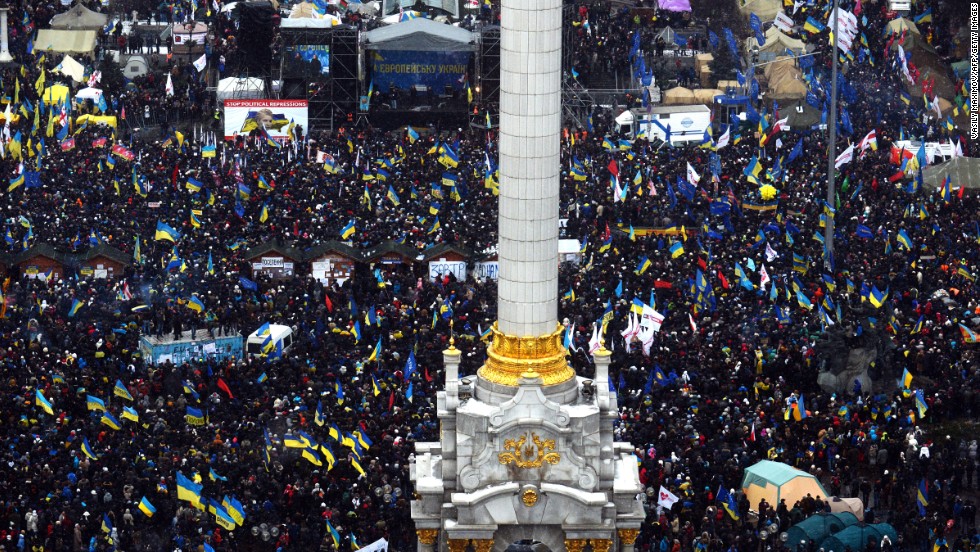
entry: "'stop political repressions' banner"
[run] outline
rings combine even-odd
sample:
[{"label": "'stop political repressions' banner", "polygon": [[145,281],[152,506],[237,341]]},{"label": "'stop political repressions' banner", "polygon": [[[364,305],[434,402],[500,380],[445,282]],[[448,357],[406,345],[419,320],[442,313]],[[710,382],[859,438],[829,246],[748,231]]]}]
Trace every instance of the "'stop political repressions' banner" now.
[{"label": "'stop political repressions' banner", "polygon": [[253,131],[263,127],[272,139],[283,141],[287,138],[291,123],[300,127],[305,135],[308,130],[308,100],[244,99],[242,100],[224,100],[224,134],[226,140],[232,140],[239,135],[248,135]]},{"label": "'stop political repressions' banner", "polygon": [[458,91],[464,87],[464,77],[467,71],[471,53],[467,52],[391,51],[385,50],[373,52],[372,63],[372,77],[374,90],[387,93],[393,85],[404,91],[415,85],[424,85],[437,92],[442,92],[448,84]]}]

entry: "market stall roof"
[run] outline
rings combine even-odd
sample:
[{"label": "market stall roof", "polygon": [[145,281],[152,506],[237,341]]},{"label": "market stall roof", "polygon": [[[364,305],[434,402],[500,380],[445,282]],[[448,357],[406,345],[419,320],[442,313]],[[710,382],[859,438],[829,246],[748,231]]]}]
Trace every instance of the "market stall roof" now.
[{"label": "market stall roof", "polygon": [[777,53],[782,54],[789,50],[793,51],[797,55],[805,49],[805,43],[801,40],[789,36],[774,26],[768,29],[765,33],[765,42],[760,46],[756,37],[752,36],[745,40],[745,46],[746,52],[750,52],[757,47],[760,53]]},{"label": "market stall roof", "polygon": [[776,16],[783,8],[783,3],[779,0],[750,0],[741,3],[739,10],[747,19],[751,13],[755,13],[762,22],[768,22],[774,20]]},{"label": "market stall roof", "polygon": [[371,50],[439,51],[475,51],[477,47],[473,33],[465,29],[450,25],[436,22],[428,19],[420,18],[375,29],[362,34],[361,39],[366,49]]}]

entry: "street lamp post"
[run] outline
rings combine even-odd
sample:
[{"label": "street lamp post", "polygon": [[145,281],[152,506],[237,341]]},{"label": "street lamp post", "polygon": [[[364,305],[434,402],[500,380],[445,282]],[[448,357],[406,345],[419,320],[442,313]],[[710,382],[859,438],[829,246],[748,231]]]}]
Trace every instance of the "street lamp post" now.
[{"label": "street lamp post", "polygon": [[[837,111],[838,81],[838,51],[837,44],[839,28],[838,0],[832,0],[833,36],[831,47],[832,69],[832,85],[830,109],[828,120],[829,135],[828,154],[828,175],[826,200],[828,205],[832,206],[836,205],[835,173],[836,149]],[[824,260],[825,267],[829,268],[831,258],[834,253],[834,243],[835,223],[834,216],[827,215],[825,229],[825,245],[827,253]]]}]

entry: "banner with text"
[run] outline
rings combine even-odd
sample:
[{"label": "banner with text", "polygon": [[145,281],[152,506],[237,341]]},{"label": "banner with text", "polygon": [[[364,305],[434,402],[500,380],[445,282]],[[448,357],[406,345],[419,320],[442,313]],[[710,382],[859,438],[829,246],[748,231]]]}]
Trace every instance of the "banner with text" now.
[{"label": "banner with text", "polygon": [[467,52],[431,52],[409,51],[384,51],[372,52],[372,75],[374,90],[387,93],[393,85],[405,91],[414,86],[423,85],[436,92],[441,93],[447,85],[457,90],[462,90],[465,75],[467,71],[471,53]]}]

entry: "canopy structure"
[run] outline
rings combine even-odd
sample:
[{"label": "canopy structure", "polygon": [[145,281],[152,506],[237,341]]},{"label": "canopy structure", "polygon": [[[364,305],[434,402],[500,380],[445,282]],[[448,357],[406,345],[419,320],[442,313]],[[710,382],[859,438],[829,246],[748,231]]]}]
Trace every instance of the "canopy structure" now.
[{"label": "canopy structure", "polygon": [[854,497],[843,498],[839,497],[832,497],[829,501],[831,512],[836,513],[849,513],[855,516],[858,521],[864,521],[864,506],[863,502],[860,498]]},{"label": "canopy structure", "polygon": [[473,33],[465,29],[450,25],[436,22],[428,19],[420,18],[379,28],[362,34],[361,39],[366,49],[373,50],[439,51],[446,52],[475,51],[477,47]]},{"label": "canopy structure", "polygon": [[808,129],[820,123],[821,120],[822,110],[811,106],[802,100],[791,100],[779,104],[781,115],[785,113],[788,119],[787,123],[791,129]]},{"label": "canopy structure", "polygon": [[261,79],[253,77],[247,78],[241,78],[229,77],[219,81],[216,92],[218,102],[228,99],[259,99],[265,97],[265,88],[264,83]]},{"label": "canopy structure", "polygon": [[757,49],[760,61],[768,61],[784,54],[789,49],[794,55],[798,55],[804,51],[805,45],[803,41],[791,37],[784,33],[774,26],[768,29],[765,33],[765,43],[760,45],[756,37],[751,35],[745,42],[745,48],[747,53],[751,53]]},{"label": "canopy structure", "polygon": [[787,537],[786,546],[794,551],[801,549],[805,550],[811,541],[818,546],[829,536],[857,523],[858,519],[852,514],[847,512],[827,514],[822,512],[811,516],[791,527],[787,531]]},{"label": "canopy structure", "polygon": [[42,96],[42,101],[46,104],[60,104],[65,102],[65,98],[69,95],[69,88],[63,85],[55,84],[45,89],[45,90]]},{"label": "canopy structure", "polygon": [[751,13],[755,13],[763,23],[775,20],[776,15],[783,9],[783,3],[779,0],[749,0],[741,3],[739,10],[744,17],[749,18]]},{"label": "canopy structure", "polygon": [[86,7],[79,2],[74,5],[66,12],[53,16],[50,22],[51,29],[68,30],[93,30],[97,31],[105,27],[108,20],[108,15],[94,11]]},{"label": "canopy structure", "polygon": [[947,175],[949,175],[952,187],[960,186],[969,189],[980,189],[980,158],[975,158],[958,156],[942,163],[927,166],[923,170],[923,183],[927,186],[938,188],[943,186]]},{"label": "canopy structure", "polygon": [[709,106],[713,104],[716,96],[724,95],[723,91],[716,89],[699,89],[693,91],[695,102]]},{"label": "canopy structure", "polygon": [[286,28],[330,28],[342,24],[341,20],[336,16],[329,14],[319,17],[295,17],[291,16],[281,20],[281,27]]},{"label": "canopy structure", "polygon": [[36,50],[69,53],[89,54],[94,51],[97,37],[96,31],[90,30],[72,30],[40,29],[34,43]]},{"label": "canopy structure", "polygon": [[765,67],[764,73],[768,81],[768,98],[777,101],[797,100],[806,97],[807,88],[802,79],[802,75],[793,58],[788,56],[779,56],[771,63]]},{"label": "canopy structure", "polygon": [[663,93],[662,97],[664,105],[689,105],[697,102],[694,92],[690,89],[679,86],[668,90]]},{"label": "canopy structure", "polygon": [[847,548],[853,552],[862,552],[868,549],[869,540],[874,542],[877,548],[884,536],[888,536],[892,543],[897,543],[897,532],[890,524],[882,523],[870,525],[861,523],[850,526],[836,533],[824,540],[821,546],[826,552],[844,552]]},{"label": "canopy structure", "polygon": [[782,463],[763,460],[746,469],[743,477],[742,488],[747,497],[752,508],[756,509],[763,498],[775,509],[783,499],[790,509],[797,501],[809,495],[813,497],[827,498],[829,495],[818,480],[813,475]]},{"label": "canopy structure", "polygon": [[83,82],[85,79],[85,69],[81,64],[69,55],[66,55],[59,64],[53,71],[63,74],[70,77],[76,82]]},{"label": "canopy structure", "polygon": [[103,90],[91,87],[87,87],[78,91],[75,95],[75,101],[80,102],[86,100],[91,100],[97,104],[99,100],[103,95]]},{"label": "canopy structure", "polygon": [[906,30],[913,34],[917,35],[921,34],[914,22],[902,17],[901,17],[888,22],[886,26],[885,34],[900,34]]}]

